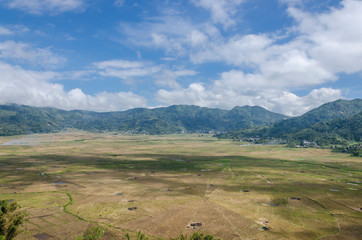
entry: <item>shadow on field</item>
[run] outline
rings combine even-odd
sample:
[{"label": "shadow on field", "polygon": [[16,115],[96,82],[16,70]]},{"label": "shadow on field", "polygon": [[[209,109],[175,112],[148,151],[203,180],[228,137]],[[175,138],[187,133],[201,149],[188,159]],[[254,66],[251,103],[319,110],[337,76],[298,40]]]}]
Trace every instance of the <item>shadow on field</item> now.
[{"label": "shadow on field", "polygon": [[[93,156],[85,155],[70,156],[66,155],[44,154],[40,155],[7,157],[0,160],[1,177],[5,179],[12,176],[17,176],[17,182],[21,182],[26,185],[38,182],[53,182],[57,181],[54,175],[46,173],[48,167],[56,167],[59,169],[56,174],[86,174],[88,171],[107,170],[132,176],[136,174],[158,172],[173,174],[183,172],[206,176],[212,179],[217,177],[231,180],[225,183],[215,183],[214,189],[220,188],[225,191],[230,192],[236,192],[245,189],[262,193],[277,193],[282,194],[290,192],[294,188],[315,192],[328,188],[328,184],[301,184],[297,182],[286,182],[285,178],[289,179],[298,178],[306,174],[313,175],[313,174],[331,176],[338,174],[350,172],[360,172],[360,169],[347,168],[341,169],[337,164],[331,163],[331,164],[302,161],[293,161],[278,159],[265,159],[242,156],[196,156],[180,154],[125,154]],[[148,181],[157,182],[168,185],[173,185],[185,186],[179,180],[176,175],[174,179],[170,178],[158,177],[157,174],[152,177],[142,177],[136,181]],[[205,189],[205,183],[202,184],[196,182],[187,184],[188,187],[199,189]],[[288,176],[276,175],[274,171],[287,172]],[[281,181],[269,182],[266,177],[273,177]],[[247,178],[247,181],[236,181],[240,177]]]}]

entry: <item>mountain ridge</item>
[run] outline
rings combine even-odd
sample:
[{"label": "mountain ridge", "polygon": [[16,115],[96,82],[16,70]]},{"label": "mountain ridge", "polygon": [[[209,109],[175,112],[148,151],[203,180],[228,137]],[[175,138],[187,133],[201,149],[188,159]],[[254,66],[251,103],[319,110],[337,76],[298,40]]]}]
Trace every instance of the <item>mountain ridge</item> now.
[{"label": "mountain ridge", "polygon": [[59,131],[66,128],[72,128],[89,131],[117,131],[134,133],[157,134],[162,134],[188,132],[194,132],[225,131],[240,128],[245,128],[267,124],[287,118],[288,117],[281,114],[271,112],[261,107],[255,106],[238,106],[230,110],[226,110],[214,108],[201,107],[193,105],[175,105],[153,109],[141,108],[130,109],[125,111],[103,112],[96,112],[81,110],[72,110],[68,111],[49,107],[33,107],[24,105],[10,104],[5,105],[0,105],[0,135],[15,135],[32,133],[53,132]]}]

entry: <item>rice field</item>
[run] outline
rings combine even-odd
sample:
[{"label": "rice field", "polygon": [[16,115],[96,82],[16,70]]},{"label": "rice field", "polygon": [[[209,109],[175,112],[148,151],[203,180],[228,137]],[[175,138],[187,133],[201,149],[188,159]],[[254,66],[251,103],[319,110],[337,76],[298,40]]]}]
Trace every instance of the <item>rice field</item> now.
[{"label": "rice field", "polygon": [[204,134],[148,136],[144,135],[122,135],[107,133],[68,132],[64,133],[9,137],[0,137],[0,200],[16,200],[28,214],[17,239],[73,239],[83,234],[90,225],[99,224],[105,229],[105,235],[100,239],[124,239],[125,233],[134,234],[140,230],[151,239],[167,239],[181,235],[191,235],[194,231],[203,232],[225,240],[238,239],[362,239],[362,159],[321,149],[290,149],[283,146],[243,145],[243,143],[217,139]]}]

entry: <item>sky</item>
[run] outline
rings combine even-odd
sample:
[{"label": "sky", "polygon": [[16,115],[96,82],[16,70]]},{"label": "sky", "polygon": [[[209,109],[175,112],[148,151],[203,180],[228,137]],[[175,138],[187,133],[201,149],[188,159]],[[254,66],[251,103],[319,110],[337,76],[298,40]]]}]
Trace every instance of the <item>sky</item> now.
[{"label": "sky", "polygon": [[272,111],[291,116],[298,116],[324,103],[340,99],[362,98],[362,0],[151,0],[0,0],[0,104],[14,103],[42,107],[54,107],[67,110],[76,109],[99,111],[121,111],[132,108],[143,107],[151,108],[182,104],[225,109],[246,105],[260,106]]}]

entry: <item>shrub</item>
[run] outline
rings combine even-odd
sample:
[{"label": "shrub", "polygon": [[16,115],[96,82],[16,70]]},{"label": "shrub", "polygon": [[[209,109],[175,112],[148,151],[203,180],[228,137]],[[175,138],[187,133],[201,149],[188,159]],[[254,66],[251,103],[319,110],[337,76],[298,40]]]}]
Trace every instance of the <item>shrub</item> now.
[{"label": "shrub", "polygon": [[90,225],[87,229],[83,236],[79,236],[74,239],[75,240],[95,240],[101,238],[104,234],[104,230],[101,226],[97,225]]},{"label": "shrub", "polygon": [[[217,239],[210,235],[205,235],[205,237],[203,233],[194,232],[193,235],[192,235],[189,237],[182,235],[176,238],[172,238],[169,240],[219,240],[221,239]],[[148,240],[148,239],[145,235],[140,232],[138,232],[135,240]],[[128,232],[125,236],[127,240],[131,240],[132,239],[129,235]]]},{"label": "shrub", "polygon": [[18,227],[22,224],[25,214],[23,211],[20,211],[20,206],[14,201],[5,200],[1,200],[0,203],[0,240],[10,240],[14,238],[17,234],[18,232]]}]

